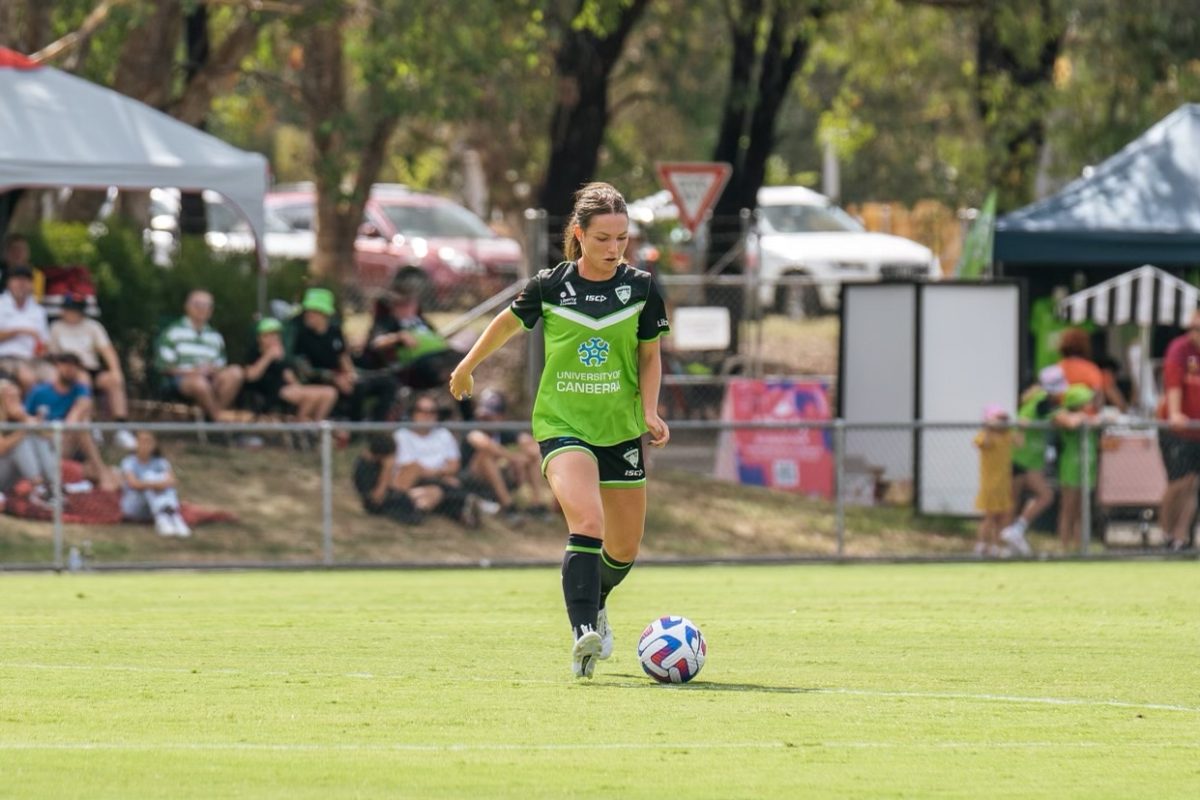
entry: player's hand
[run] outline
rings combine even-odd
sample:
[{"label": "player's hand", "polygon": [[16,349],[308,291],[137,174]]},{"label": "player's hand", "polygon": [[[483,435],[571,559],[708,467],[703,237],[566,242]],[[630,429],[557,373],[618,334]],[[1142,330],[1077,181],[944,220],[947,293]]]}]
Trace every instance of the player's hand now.
[{"label": "player's hand", "polygon": [[663,447],[668,443],[670,436],[669,429],[665,421],[662,420],[657,413],[651,412],[645,412],[645,421],[651,437],[650,444],[655,447]]},{"label": "player's hand", "polygon": [[449,384],[449,390],[454,399],[461,401],[462,399],[471,397],[474,387],[474,379],[471,372],[461,372],[457,369],[451,373]]},{"label": "player's hand", "polygon": [[1181,412],[1171,413],[1169,417],[1169,425],[1173,428],[1179,429],[1188,427],[1190,420],[1186,415]]}]

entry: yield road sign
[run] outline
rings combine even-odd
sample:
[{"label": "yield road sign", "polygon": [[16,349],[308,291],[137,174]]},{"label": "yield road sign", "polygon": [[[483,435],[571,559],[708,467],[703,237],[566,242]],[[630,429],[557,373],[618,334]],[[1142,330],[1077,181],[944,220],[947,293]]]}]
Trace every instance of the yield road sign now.
[{"label": "yield road sign", "polygon": [[680,222],[693,233],[715,204],[726,185],[733,170],[727,162],[665,162],[657,164],[657,172],[661,183],[670,192],[678,210]]}]

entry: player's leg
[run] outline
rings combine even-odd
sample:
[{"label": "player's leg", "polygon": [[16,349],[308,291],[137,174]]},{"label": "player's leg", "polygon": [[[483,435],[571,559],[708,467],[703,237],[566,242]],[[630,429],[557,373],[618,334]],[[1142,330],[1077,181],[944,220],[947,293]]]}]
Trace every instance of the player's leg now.
[{"label": "player's leg", "polygon": [[552,441],[547,443],[543,463],[546,476],[552,490],[562,507],[567,521],[569,534],[562,567],[562,585],[565,603],[574,638],[573,669],[577,677],[591,677],[595,660],[600,651],[601,639],[596,630],[600,591],[600,556],[604,531],[604,511],[599,488],[599,475],[595,457],[586,446],[573,444],[556,447]]},{"label": "player's leg", "polygon": [[644,530],[647,495],[645,483],[639,486],[615,488],[602,486],[601,493],[604,509],[605,531],[600,564],[600,596],[598,616],[598,629],[602,642],[600,659],[610,658],[614,645],[614,636],[608,617],[606,603],[609,595],[628,575],[638,554]]}]

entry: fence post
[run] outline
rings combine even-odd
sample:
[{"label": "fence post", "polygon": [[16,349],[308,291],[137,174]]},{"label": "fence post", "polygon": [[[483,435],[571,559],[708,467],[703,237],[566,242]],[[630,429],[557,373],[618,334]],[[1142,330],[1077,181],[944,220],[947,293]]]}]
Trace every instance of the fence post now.
[{"label": "fence post", "polygon": [[845,443],[846,437],[845,420],[840,417],[834,420],[835,493],[835,517],[836,555],[840,560],[844,555],[845,511]]},{"label": "fence post", "polygon": [[52,478],[52,511],[53,561],[56,569],[62,569],[64,565],[63,494],[62,469],[63,465],[63,422],[55,421],[52,426],[52,440],[54,452],[54,472]]},{"label": "fence post", "polygon": [[[545,209],[532,209],[526,209],[524,216],[526,225],[526,254],[523,278],[528,279],[542,269],[548,267],[549,251],[548,232],[547,228],[548,216]],[[526,384],[526,395],[530,398],[536,397],[544,361],[544,341],[541,327],[539,325],[526,339],[527,357]]]},{"label": "fence post", "polygon": [[333,494],[332,441],[332,426],[328,420],[320,422],[321,484],[322,508],[322,538],[323,560],[326,565],[332,565],[334,561],[333,538],[333,519],[332,498]]},{"label": "fence post", "polygon": [[1092,493],[1090,474],[1091,461],[1093,457],[1091,450],[1091,425],[1085,420],[1080,428],[1082,438],[1080,451],[1081,455],[1081,496],[1080,501],[1081,505],[1080,526],[1081,531],[1080,552],[1085,556],[1089,554],[1091,541],[1092,509],[1091,505]]}]

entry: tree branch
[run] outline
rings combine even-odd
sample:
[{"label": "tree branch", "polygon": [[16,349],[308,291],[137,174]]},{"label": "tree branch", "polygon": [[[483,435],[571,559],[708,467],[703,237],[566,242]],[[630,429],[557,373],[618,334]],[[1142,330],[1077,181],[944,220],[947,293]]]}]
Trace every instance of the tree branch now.
[{"label": "tree branch", "polygon": [[119,6],[128,4],[131,0],[103,0],[88,15],[78,29],[67,34],[36,52],[30,55],[30,59],[41,64],[50,61],[69,52],[87,40],[105,21],[112,10]]}]

